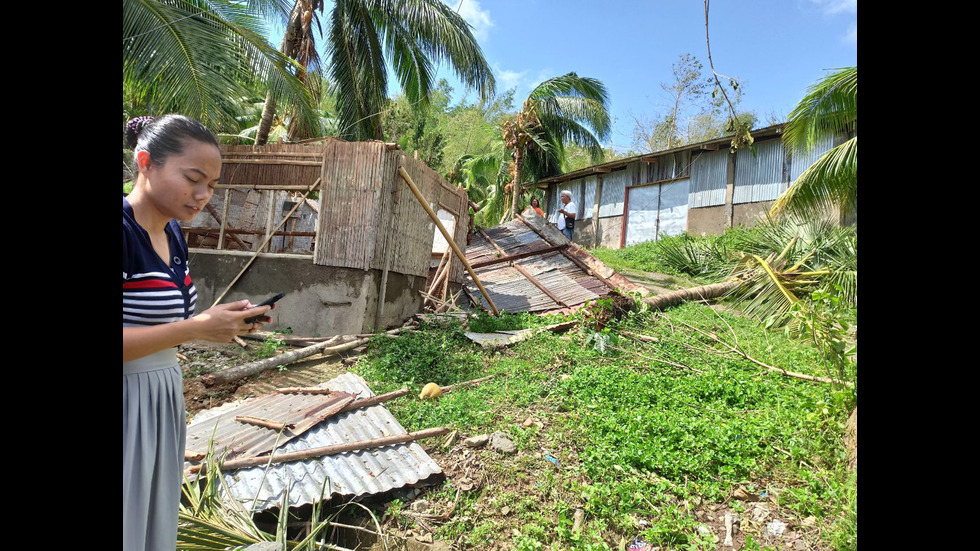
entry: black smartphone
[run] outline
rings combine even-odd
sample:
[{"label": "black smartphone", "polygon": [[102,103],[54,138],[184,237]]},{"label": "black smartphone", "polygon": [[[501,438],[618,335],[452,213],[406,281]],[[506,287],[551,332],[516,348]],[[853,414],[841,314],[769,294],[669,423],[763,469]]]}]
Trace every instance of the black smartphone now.
[{"label": "black smartphone", "polygon": [[[280,292],[255,306],[263,306],[272,305],[282,298],[285,294],[282,292]],[[264,316],[260,315],[244,319],[245,323],[254,323]]]}]

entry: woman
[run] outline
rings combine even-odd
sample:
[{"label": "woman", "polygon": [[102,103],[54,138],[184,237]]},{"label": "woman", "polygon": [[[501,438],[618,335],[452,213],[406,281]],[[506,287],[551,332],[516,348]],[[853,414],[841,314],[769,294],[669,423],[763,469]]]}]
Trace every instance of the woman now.
[{"label": "woman", "polygon": [[530,205],[540,216],[544,217],[544,214],[540,206],[539,200],[536,198],[532,198],[530,204]]},{"label": "woman", "polygon": [[[247,300],[217,305],[192,318],[197,296],[187,268],[187,249],[178,221],[190,221],[208,204],[221,171],[220,151],[215,136],[197,121],[180,115],[167,115],[151,121],[134,119],[127,127],[127,143],[134,151],[136,179],[131,193],[123,198],[123,482],[124,550],[175,550],[186,427],[181,371],[176,358],[176,345],[190,341],[231,342],[236,335],[257,331],[262,323],[246,324],[246,317],[265,314],[271,307],[253,307]],[[261,322],[272,321],[268,316],[262,316]]]}]

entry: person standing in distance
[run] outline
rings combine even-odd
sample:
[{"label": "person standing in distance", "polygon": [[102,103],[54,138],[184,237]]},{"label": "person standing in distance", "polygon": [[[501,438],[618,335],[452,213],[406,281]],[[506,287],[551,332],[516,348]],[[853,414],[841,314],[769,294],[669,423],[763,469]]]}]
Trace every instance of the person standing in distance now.
[{"label": "person standing in distance", "polygon": [[575,222],[577,209],[574,203],[571,202],[571,192],[568,190],[562,190],[560,194],[560,205],[558,210],[557,225],[558,229],[571,241]]},{"label": "person standing in distance", "polygon": [[[166,115],[151,121],[134,119],[126,127],[127,144],[133,149],[136,176],[132,192],[123,200],[123,551],[173,551],[176,547],[178,515],[186,437],[186,420],[181,369],[177,360],[177,345],[190,341],[230,342],[238,335],[253,332],[272,319],[265,315],[270,306],[253,307],[248,300],[216,305],[194,317],[197,293],[187,268],[188,252],[179,221],[190,221],[202,211],[210,199],[221,172],[222,161],[216,137],[199,122],[181,115]],[[246,317],[261,316],[258,323],[245,323]]]}]

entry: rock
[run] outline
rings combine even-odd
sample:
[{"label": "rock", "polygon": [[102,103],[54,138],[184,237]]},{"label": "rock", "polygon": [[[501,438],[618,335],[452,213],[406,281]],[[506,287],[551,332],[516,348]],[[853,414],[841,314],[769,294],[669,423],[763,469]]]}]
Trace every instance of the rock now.
[{"label": "rock", "polygon": [[815,526],[817,521],[815,517],[813,516],[808,516],[801,521],[802,525],[806,527],[810,527]]},{"label": "rock", "polygon": [[744,488],[740,487],[735,489],[732,495],[733,498],[743,501],[759,501],[760,497],[754,494],[747,491]]},{"label": "rock", "polygon": [[581,532],[581,528],[584,521],[585,515],[583,508],[576,508],[573,515],[573,525],[572,532],[577,535]]},{"label": "rock", "polygon": [[754,522],[760,523],[768,517],[770,513],[767,507],[760,503],[755,506],[752,510],[750,515],[750,519]]},{"label": "rock", "polygon": [[713,534],[712,529],[707,526],[703,525],[699,525],[697,528],[697,532],[702,535],[709,535]]},{"label": "rock", "polygon": [[503,506],[500,511],[502,515],[506,516],[507,515],[511,512],[511,509],[507,506]]},{"label": "rock", "polygon": [[489,440],[489,435],[478,435],[467,438],[463,441],[463,444],[468,447],[475,448],[481,447],[485,445]]},{"label": "rock", "polygon": [[428,501],[424,500],[416,500],[411,503],[410,509],[414,512],[420,513],[424,513],[429,510],[430,505]]},{"label": "rock", "polygon": [[528,417],[522,424],[523,427],[530,427],[534,424],[534,420],[530,417]]},{"label": "rock", "polygon": [[281,551],[283,545],[275,542],[259,542],[258,543],[250,544],[241,551]]},{"label": "rock", "polygon": [[775,519],[766,525],[766,535],[772,537],[777,538],[781,536],[785,530],[787,525],[783,522],[777,519]]},{"label": "rock", "polygon": [[793,547],[794,551],[806,551],[808,548],[807,544],[802,540],[800,539],[801,540],[796,540],[793,545]]},{"label": "rock", "polygon": [[431,534],[429,533],[425,533],[427,534],[423,534],[417,535],[415,536],[415,540],[416,540],[423,543],[433,543],[433,538]]},{"label": "rock", "polygon": [[512,440],[505,434],[499,431],[492,434],[489,439],[489,443],[492,448],[504,454],[512,454],[516,452],[516,447]]}]

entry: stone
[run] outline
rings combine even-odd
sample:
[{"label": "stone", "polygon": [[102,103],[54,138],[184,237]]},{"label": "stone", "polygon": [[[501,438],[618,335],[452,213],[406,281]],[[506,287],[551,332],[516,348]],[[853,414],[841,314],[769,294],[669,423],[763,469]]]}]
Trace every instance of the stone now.
[{"label": "stone", "polygon": [[424,543],[429,543],[429,544],[433,543],[433,536],[429,532],[424,534],[416,535],[415,538],[418,541]]},{"label": "stone", "polygon": [[766,533],[768,536],[777,538],[781,536],[785,530],[787,525],[783,522],[777,519],[775,519],[766,525]]},{"label": "stone", "polygon": [[468,447],[475,448],[481,447],[485,445],[489,440],[491,436],[483,434],[485,435],[478,435],[467,438],[463,441],[463,444]]},{"label": "stone", "polygon": [[793,543],[793,547],[794,551],[806,551],[808,548],[807,544],[802,540],[797,540]]},{"label": "stone", "polygon": [[807,527],[811,527],[816,525],[817,521],[817,519],[813,516],[808,516],[802,520],[802,525]]},{"label": "stone", "polygon": [[516,446],[510,438],[505,434],[499,431],[491,434],[489,441],[490,446],[497,451],[506,454],[512,454],[516,452]]},{"label": "stone", "polygon": [[429,510],[430,505],[428,501],[424,500],[416,500],[411,503],[410,509],[414,512],[420,513],[424,513]]},{"label": "stone", "polygon": [[511,512],[511,509],[507,506],[503,506],[500,511],[502,515],[506,516],[507,515]]},{"label": "stone", "polygon": [[241,551],[281,551],[283,545],[275,542],[259,542],[258,543],[250,544]]},{"label": "stone", "polygon": [[768,517],[770,513],[766,506],[760,503],[755,506],[752,510],[750,515],[750,519],[754,522],[758,522],[760,523]]},{"label": "stone", "polygon": [[530,417],[528,417],[522,424],[523,427],[530,427],[534,424],[534,420]]}]

